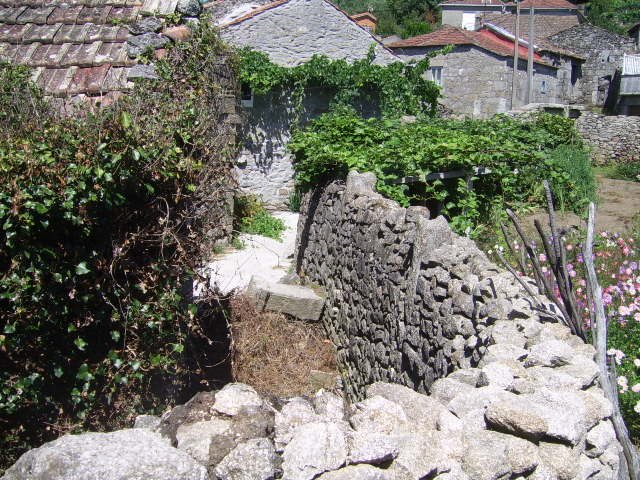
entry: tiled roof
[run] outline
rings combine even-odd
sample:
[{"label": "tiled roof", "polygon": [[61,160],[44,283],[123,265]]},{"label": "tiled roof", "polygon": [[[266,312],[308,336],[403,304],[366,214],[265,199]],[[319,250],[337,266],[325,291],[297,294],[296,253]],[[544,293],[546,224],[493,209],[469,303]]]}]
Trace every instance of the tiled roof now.
[{"label": "tiled roof", "polygon": [[149,7],[157,11],[175,8],[174,0],[146,0],[145,5],[139,0],[0,0],[0,60],[24,64],[34,68],[33,78],[44,90],[47,95],[66,97],[79,95],[101,96],[127,89],[130,85],[127,80],[128,68],[136,62],[128,56],[126,42],[132,35],[126,26],[135,22],[140,12]]},{"label": "tiled roof", "polygon": [[[401,48],[430,47],[443,47],[449,45],[472,45],[483,49],[504,57],[512,57],[514,52],[513,47],[498,41],[481,32],[471,31],[448,25],[446,25],[431,33],[418,36],[403,40],[387,45],[390,49]],[[536,63],[548,65],[548,63],[540,59],[536,59]],[[520,53],[520,58],[526,59],[526,54]]]},{"label": "tiled roof", "polygon": [[[580,23],[577,15],[534,15],[535,19],[535,25],[534,34],[535,38],[534,43],[568,29]],[[499,13],[488,13],[480,17],[484,24],[488,23],[503,28],[513,34],[515,32],[516,16],[510,13],[503,14]],[[520,18],[520,38],[527,40],[529,31],[529,15],[522,15]]]},{"label": "tiled roof", "polygon": [[[534,36],[534,44],[536,51],[543,52],[548,52],[571,57],[582,60],[586,60],[583,56],[579,54],[551,43],[544,34],[539,32],[539,28],[538,17],[536,17]],[[511,27],[503,27],[490,22],[485,19],[483,29],[488,29],[498,33],[500,36],[510,35],[511,39],[515,39],[515,20]],[[521,20],[520,25],[519,39],[521,39],[521,43],[528,43],[529,38],[528,33],[529,29],[528,24],[528,17],[526,27]],[[545,17],[541,15],[540,18]]]},{"label": "tiled roof", "polygon": [[362,13],[354,14],[350,16],[353,20],[359,20],[363,19],[368,18],[376,22],[378,21],[377,17],[372,14],[373,13],[368,12],[364,12]]}]

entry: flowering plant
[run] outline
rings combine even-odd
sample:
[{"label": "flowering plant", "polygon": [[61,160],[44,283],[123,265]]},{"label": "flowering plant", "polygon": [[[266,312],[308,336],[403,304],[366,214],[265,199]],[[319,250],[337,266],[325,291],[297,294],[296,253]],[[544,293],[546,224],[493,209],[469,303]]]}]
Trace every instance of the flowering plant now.
[{"label": "flowering plant", "polygon": [[[602,288],[602,299],[607,311],[608,322],[608,355],[614,360],[617,369],[620,406],[632,438],[637,444],[640,439],[640,251],[634,238],[604,231],[598,234],[594,246],[596,272]],[[571,235],[562,238],[567,254],[567,272],[572,282],[577,305],[582,314],[585,328],[590,333],[590,310],[582,245]],[[537,253],[536,257],[540,263],[542,272],[555,287],[554,294],[560,299],[559,287],[553,281],[553,276],[545,253]],[[523,255],[519,263],[531,272],[532,265],[526,261],[522,245],[515,240],[511,246],[513,255]],[[502,246],[497,245],[487,253],[499,255],[506,252]]]}]

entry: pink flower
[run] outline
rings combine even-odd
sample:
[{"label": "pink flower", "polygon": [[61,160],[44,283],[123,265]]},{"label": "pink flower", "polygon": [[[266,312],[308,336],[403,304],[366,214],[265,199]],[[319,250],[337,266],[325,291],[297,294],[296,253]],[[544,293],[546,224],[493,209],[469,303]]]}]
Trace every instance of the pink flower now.
[{"label": "pink flower", "polygon": [[[539,259],[542,263],[543,262],[547,261],[547,256],[545,254],[541,254],[539,255]],[[515,42],[514,43],[515,45]]]},{"label": "pink flower", "polygon": [[619,315],[624,316],[630,315],[631,313],[630,309],[626,306],[621,305],[618,309],[618,311]]},{"label": "pink flower", "polygon": [[640,322],[640,312],[638,312],[634,314],[634,318],[636,321]]},{"label": "pink flower", "polygon": [[[568,244],[566,247],[567,251],[572,251],[574,247],[573,246],[572,244]],[[515,41],[514,43],[514,48],[515,46]]]}]

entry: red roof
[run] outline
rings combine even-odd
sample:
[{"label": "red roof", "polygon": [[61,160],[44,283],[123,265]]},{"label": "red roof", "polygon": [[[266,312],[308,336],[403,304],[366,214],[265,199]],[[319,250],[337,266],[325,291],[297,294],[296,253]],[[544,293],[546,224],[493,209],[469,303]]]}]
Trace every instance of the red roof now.
[{"label": "red roof", "polygon": [[[521,8],[528,9],[533,2],[533,8],[546,9],[563,9],[576,10],[578,6],[567,0],[523,0],[521,3]],[[439,5],[486,6],[501,6],[505,5],[509,7],[513,7],[516,5],[511,1],[491,0],[445,0]]]},{"label": "red roof", "polygon": [[352,19],[357,21],[363,19],[367,18],[372,20],[372,21],[376,22],[379,20],[372,13],[368,12],[365,12],[356,14],[350,16]]},{"label": "red roof", "polygon": [[[390,48],[443,47],[449,45],[472,45],[483,49],[504,57],[509,57],[513,56],[513,43],[499,38],[491,32],[484,31],[480,32],[465,30],[450,25],[446,25],[431,33],[418,36],[403,40],[387,45]],[[520,48],[520,58],[527,59],[527,48],[521,45]],[[550,65],[538,56],[534,60],[539,64]]]}]

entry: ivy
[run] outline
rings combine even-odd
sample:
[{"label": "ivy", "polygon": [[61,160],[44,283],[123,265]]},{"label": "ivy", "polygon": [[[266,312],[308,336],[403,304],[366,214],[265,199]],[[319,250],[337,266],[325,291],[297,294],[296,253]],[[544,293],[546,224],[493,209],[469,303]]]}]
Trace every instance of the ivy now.
[{"label": "ivy", "polygon": [[366,58],[357,60],[352,63],[342,59],[334,60],[322,55],[314,55],[309,61],[293,67],[284,67],[273,63],[265,53],[246,48],[239,51],[240,63],[240,80],[257,94],[264,95],[277,89],[291,90],[295,109],[300,112],[306,91],[312,87],[320,87],[333,93],[332,107],[355,105],[360,101],[377,102],[384,117],[397,117],[404,115],[434,114],[440,92],[436,84],[425,79],[425,73],[429,66],[429,58],[410,64],[396,62],[386,65],[375,64],[375,45],[372,46]]}]

